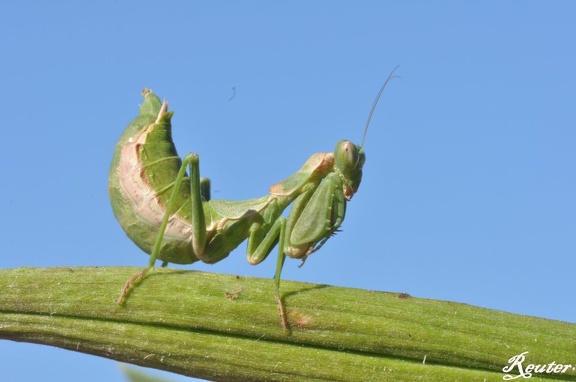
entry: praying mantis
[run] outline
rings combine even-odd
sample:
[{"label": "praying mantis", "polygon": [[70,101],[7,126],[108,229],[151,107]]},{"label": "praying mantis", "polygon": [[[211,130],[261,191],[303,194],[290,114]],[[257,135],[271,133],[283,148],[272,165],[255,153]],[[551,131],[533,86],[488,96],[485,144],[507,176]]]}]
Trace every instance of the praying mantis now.
[{"label": "praying mantis", "polygon": [[[338,231],[345,217],[346,205],[358,190],[365,161],[364,142],[370,121],[381,94],[394,73],[395,67],[379,90],[371,108],[364,131],[362,145],[358,146],[345,139],[337,143],[333,152],[314,153],[296,173],[270,187],[268,196],[240,201],[210,199],[210,181],[200,177],[199,156],[195,153],[189,153],[182,159],[178,156],[171,134],[171,118],[174,112],[168,111],[168,104],[146,88],[142,93],[144,99],[138,115],[128,126],[117,142],[109,174],[109,194],[114,215],[129,238],[150,257],[148,265],[125,283],[117,303],[123,305],[135,283],[141,282],[159,259],[167,263],[188,264],[201,260],[206,263],[215,263],[225,258],[246,239],[247,241],[247,262],[253,265],[260,264],[277,245],[277,260],[274,278],[275,295],[279,308],[282,326],[285,331],[290,329],[280,294],[280,276],[286,256],[304,261]],[[289,205],[293,205],[287,217],[281,215]]]}]

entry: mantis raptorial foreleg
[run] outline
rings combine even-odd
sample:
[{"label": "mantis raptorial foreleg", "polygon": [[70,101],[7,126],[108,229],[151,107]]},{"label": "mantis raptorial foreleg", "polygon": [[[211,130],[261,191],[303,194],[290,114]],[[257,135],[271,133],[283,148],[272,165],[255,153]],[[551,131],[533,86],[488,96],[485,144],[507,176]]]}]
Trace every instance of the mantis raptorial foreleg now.
[{"label": "mantis raptorial foreleg", "polygon": [[[127,281],[118,300],[120,304],[125,302],[133,285],[144,278],[157,260],[181,264],[189,264],[200,260],[207,263],[215,263],[223,259],[243,241],[247,240],[247,261],[254,265],[263,261],[277,245],[278,250],[276,270],[274,278],[275,292],[281,314],[283,329],[288,330],[288,322],[279,291],[282,267],[287,256],[304,261],[322,246],[340,227],[345,217],[346,205],[359,188],[365,157],[363,146],[358,146],[347,140],[338,142],[333,152],[318,153],[311,156],[299,171],[271,187],[267,196],[242,201],[210,200],[209,180],[200,178],[199,156],[190,153],[181,160],[171,139],[171,122],[172,112],[168,112],[166,101],[162,102],[150,90],[145,90],[140,113],[125,130],[116,147],[109,177],[109,192],[114,214],[129,237],[151,257],[146,267]],[[392,72],[377,95],[369,115],[364,135],[377,102],[387,82],[392,76]],[[291,203],[292,207],[287,218],[281,215]]]}]

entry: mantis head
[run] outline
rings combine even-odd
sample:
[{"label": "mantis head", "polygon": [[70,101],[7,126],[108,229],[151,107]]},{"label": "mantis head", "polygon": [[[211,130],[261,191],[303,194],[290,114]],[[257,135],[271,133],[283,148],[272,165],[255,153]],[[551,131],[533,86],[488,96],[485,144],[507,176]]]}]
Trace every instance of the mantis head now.
[{"label": "mantis head", "polygon": [[365,128],[361,146],[353,144],[351,141],[345,140],[339,141],[336,146],[334,152],[334,167],[341,177],[343,181],[343,189],[345,197],[349,201],[358,190],[362,177],[362,169],[365,162],[364,144],[367,131],[373,114],[381,95],[389,80],[394,77],[394,73],[398,66],[396,66],[391,72],[379,90],[371,107]]},{"label": "mantis head", "polygon": [[334,152],[334,168],[340,175],[343,181],[343,188],[344,194],[347,200],[351,200],[352,196],[356,193],[360,184],[362,177],[362,169],[365,162],[365,155],[363,147],[356,145],[350,141],[346,140],[342,140],[337,143]]}]

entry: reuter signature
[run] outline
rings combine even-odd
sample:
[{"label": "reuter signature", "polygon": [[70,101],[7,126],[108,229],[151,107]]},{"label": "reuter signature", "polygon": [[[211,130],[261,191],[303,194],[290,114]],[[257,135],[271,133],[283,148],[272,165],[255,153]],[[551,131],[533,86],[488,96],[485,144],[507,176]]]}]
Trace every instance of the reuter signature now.
[{"label": "reuter signature", "polygon": [[531,378],[533,373],[542,374],[542,373],[551,374],[560,374],[564,373],[569,369],[576,369],[570,364],[558,364],[554,361],[549,364],[538,364],[536,365],[532,364],[524,365],[525,356],[528,352],[527,351],[512,357],[508,360],[509,365],[504,367],[502,372],[509,373],[515,369],[517,369],[518,374],[514,375],[508,374],[504,375],[503,380],[509,380],[516,379],[521,377],[526,378]]}]

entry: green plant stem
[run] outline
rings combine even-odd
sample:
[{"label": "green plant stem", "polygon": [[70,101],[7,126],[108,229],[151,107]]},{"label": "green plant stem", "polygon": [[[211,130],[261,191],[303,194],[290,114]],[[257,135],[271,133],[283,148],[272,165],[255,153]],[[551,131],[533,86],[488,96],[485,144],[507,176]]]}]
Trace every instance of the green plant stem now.
[{"label": "green plant stem", "polygon": [[[507,313],[456,303],[423,299],[397,294],[283,281],[282,290],[291,328],[290,334],[282,331],[272,280],[190,271],[155,269],[134,289],[124,307],[114,304],[125,281],[141,269],[112,267],[77,268],[27,268],[0,270],[0,339],[46,344],[144,366],[216,381],[340,381],[392,380],[397,381],[430,380],[501,380],[510,357],[528,351],[526,363],[547,364],[552,362],[576,365],[576,325],[568,323]],[[572,368],[564,373],[547,375],[562,380],[576,380],[576,371]],[[531,380],[543,380],[535,373]]]}]

